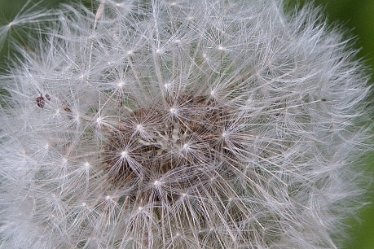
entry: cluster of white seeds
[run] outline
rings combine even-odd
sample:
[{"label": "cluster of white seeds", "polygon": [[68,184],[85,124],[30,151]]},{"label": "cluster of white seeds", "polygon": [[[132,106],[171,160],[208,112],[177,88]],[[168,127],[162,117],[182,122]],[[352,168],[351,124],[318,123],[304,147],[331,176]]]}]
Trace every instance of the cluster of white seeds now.
[{"label": "cluster of white seeds", "polygon": [[336,32],[327,30],[317,11],[307,7],[288,17],[284,12],[281,0],[138,0],[120,1],[102,0],[93,12],[80,4],[62,6],[61,10],[46,12],[41,11],[20,13],[9,25],[0,28],[0,39],[12,33],[13,26],[24,26],[32,29],[36,35],[28,37],[27,44],[15,44],[18,56],[9,58],[9,70],[0,77],[1,88],[6,89],[0,112],[0,249],[298,249],[337,248],[342,238],[342,220],[357,208],[360,195],[360,172],[354,166],[362,150],[366,149],[367,133],[355,124],[365,118],[364,102],[368,94],[367,78],[358,62],[353,60],[354,54]]}]

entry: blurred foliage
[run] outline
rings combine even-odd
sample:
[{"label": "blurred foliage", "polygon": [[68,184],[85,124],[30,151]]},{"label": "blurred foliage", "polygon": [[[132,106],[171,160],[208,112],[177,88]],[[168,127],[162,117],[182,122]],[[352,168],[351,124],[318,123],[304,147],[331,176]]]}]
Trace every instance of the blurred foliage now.
[{"label": "blurred foliage", "polygon": [[[367,66],[374,72],[374,0],[314,0],[315,4],[322,7],[327,17],[329,23],[333,25],[343,26],[348,37],[356,37],[354,45],[357,49],[360,49],[359,58],[363,58]],[[349,221],[349,239],[345,248],[348,249],[374,249],[374,190],[371,186],[370,199],[371,204],[361,211],[359,218],[354,220]],[[0,25],[9,22],[17,13],[27,1],[25,0],[0,0]],[[55,6],[60,3],[78,2],[74,0],[46,0],[42,1],[32,0],[31,2],[38,2],[42,7],[49,8]],[[307,0],[286,0],[289,8],[293,9],[301,7],[305,3],[311,2]],[[374,154],[370,154],[365,159],[365,163],[368,167],[370,172],[374,173]],[[5,59],[4,53],[8,50],[4,49],[0,53],[0,62]],[[82,0],[85,4],[90,5],[90,0]],[[371,101],[374,100],[373,95]]]}]

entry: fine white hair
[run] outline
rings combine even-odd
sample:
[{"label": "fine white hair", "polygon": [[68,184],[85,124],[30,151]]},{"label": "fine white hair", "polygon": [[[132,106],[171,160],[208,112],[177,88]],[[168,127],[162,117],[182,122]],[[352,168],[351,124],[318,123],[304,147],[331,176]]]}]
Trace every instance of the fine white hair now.
[{"label": "fine white hair", "polygon": [[344,219],[362,206],[365,180],[360,165],[360,156],[369,149],[369,133],[363,124],[369,117],[365,104],[369,91],[367,70],[355,58],[356,52],[337,30],[327,26],[319,10],[309,5],[295,12],[286,13],[282,1],[254,0],[137,0],[121,1],[108,0],[99,2],[93,11],[81,4],[63,5],[57,10],[24,9],[10,24],[0,28],[0,44],[12,35],[14,25],[33,31],[21,42],[11,41],[16,52],[8,60],[8,70],[0,76],[2,92],[0,114],[0,249],[203,249],[207,248],[252,249],[297,249],[338,248],[344,237]]}]

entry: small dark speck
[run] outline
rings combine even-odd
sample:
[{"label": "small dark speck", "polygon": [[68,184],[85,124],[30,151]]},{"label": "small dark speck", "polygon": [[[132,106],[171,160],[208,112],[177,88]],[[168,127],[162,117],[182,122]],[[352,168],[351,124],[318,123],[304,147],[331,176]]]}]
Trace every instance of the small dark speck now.
[{"label": "small dark speck", "polygon": [[43,96],[40,96],[36,98],[36,103],[38,107],[43,108],[45,104],[45,100]]},{"label": "small dark speck", "polygon": [[322,98],[322,99],[320,100],[324,102],[328,100],[326,98]]}]

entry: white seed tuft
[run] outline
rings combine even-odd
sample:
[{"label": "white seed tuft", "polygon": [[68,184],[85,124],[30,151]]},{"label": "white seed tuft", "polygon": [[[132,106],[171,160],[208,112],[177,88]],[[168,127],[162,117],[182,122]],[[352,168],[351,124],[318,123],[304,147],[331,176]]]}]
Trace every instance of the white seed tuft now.
[{"label": "white seed tuft", "polygon": [[0,77],[1,86],[7,93],[0,102],[0,248],[14,249],[97,248],[131,249],[204,248],[338,248],[343,237],[342,220],[359,208],[363,190],[364,174],[357,165],[360,156],[370,148],[367,128],[356,125],[370,118],[365,105],[369,92],[366,71],[354,58],[355,53],[335,30],[326,28],[319,12],[310,6],[288,16],[283,9],[283,1],[263,0],[152,0],[98,1],[98,10],[92,11],[81,4],[64,5],[58,11],[42,11],[35,8],[24,8],[16,18],[0,29],[0,48],[13,29],[28,29],[27,40],[9,39],[17,53],[9,57],[8,69]]}]

